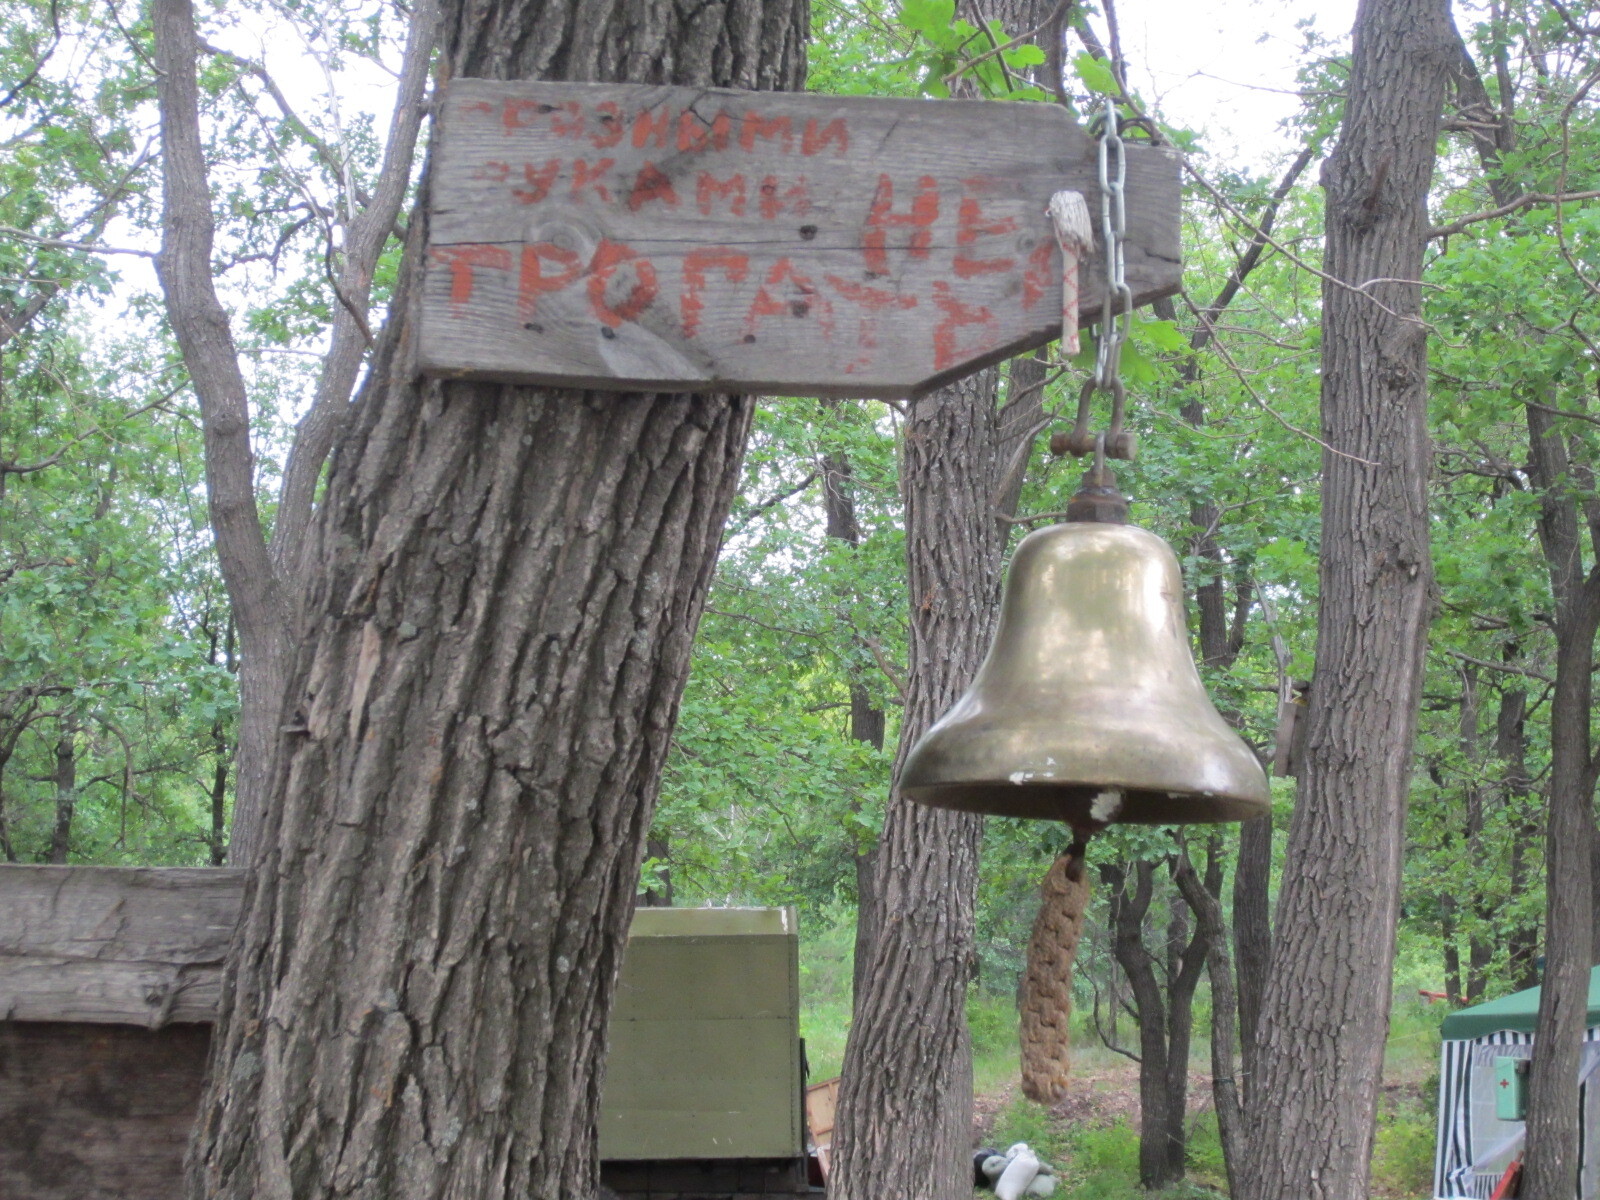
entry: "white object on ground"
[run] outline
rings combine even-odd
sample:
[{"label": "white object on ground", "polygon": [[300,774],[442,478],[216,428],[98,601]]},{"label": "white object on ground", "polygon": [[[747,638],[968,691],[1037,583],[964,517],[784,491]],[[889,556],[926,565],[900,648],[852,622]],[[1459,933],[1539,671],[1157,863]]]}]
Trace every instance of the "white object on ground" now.
[{"label": "white object on ground", "polygon": [[1009,1162],[995,1185],[996,1200],[1020,1200],[1040,1171],[1040,1163],[1036,1155],[1022,1142],[1008,1150]]},{"label": "white object on ground", "polygon": [[985,1159],[981,1166],[982,1171],[992,1188],[1000,1177],[1010,1161],[1003,1155],[995,1154]]}]

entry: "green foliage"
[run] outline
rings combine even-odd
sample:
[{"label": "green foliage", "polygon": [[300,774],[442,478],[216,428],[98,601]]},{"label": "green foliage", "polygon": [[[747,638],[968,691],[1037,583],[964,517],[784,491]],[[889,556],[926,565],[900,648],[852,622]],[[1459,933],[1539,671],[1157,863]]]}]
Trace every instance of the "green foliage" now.
[{"label": "green foliage", "polygon": [[1386,1098],[1377,1126],[1372,1167],[1373,1188],[1377,1194],[1399,1196],[1427,1196],[1431,1190],[1436,1144],[1436,1121],[1435,1098],[1432,1091],[1420,1096],[1395,1095]]},{"label": "green foliage", "polygon": [[[149,401],[124,374],[97,363],[71,332],[45,328],[13,341],[3,351],[10,387],[0,405],[0,441],[14,462],[38,466],[7,477],[0,501],[0,724],[0,853],[13,860],[44,861],[51,855],[62,813],[72,814],[65,851],[73,861],[198,863],[212,857],[211,795],[217,764],[228,772],[237,702],[227,665],[228,611],[206,541],[198,489],[199,437],[188,425],[166,431],[139,412]],[[139,346],[117,346],[123,367],[140,361]]]},{"label": "green foliage", "polygon": [[1043,51],[1034,45],[1008,46],[1010,39],[1000,21],[988,21],[982,28],[956,16],[955,0],[901,0],[900,21],[913,38],[908,64],[917,74],[921,92],[939,99],[951,95],[951,81],[960,78],[984,97],[1020,100],[1046,100],[1046,92],[1019,80],[1012,72],[1023,72],[1046,61]]},{"label": "green foliage", "polygon": [[[730,519],[728,537],[700,635],[663,786],[655,830],[673,845],[674,883],[686,899],[740,896],[744,901],[798,903],[810,915],[854,899],[856,857],[875,841],[891,760],[897,695],[893,664],[904,661],[902,549],[895,478],[895,430],[863,405],[795,400],[764,405],[747,459],[745,487]],[[849,463],[848,485],[860,531],[859,546],[829,535],[821,508],[824,459]],[[851,688],[890,715],[884,750],[851,737]]]},{"label": "green foliage", "polygon": [[839,1075],[851,1018],[851,983],[854,934],[852,915],[847,910],[834,913],[831,921],[824,918],[801,924],[800,986],[802,1008],[800,1034],[804,1041],[810,1082],[819,1082]]},{"label": "green foliage", "polygon": [[[0,541],[0,849],[23,862],[49,857],[60,802],[59,763],[73,763],[73,861],[190,863],[213,856],[210,803],[219,768],[226,786],[236,723],[229,611],[205,527],[198,421],[140,260],[76,251],[69,243],[149,244],[157,217],[148,142],[152,89],[149,27],[132,8],[110,23],[103,5],[20,0],[0,20],[0,96],[11,97],[0,183],[0,313],[33,312],[0,342]],[[1600,337],[1600,206],[1532,206],[1434,241],[1425,269],[1435,473],[1429,496],[1437,596],[1413,775],[1388,1076],[1409,1084],[1434,1069],[1440,1008],[1415,1001],[1416,988],[1481,987],[1487,997],[1519,986],[1510,947],[1539,937],[1554,599],[1539,524],[1560,507],[1585,527],[1596,500],[1600,434],[1590,418]],[[785,398],[762,404],[694,654],[641,882],[673,886],[679,903],[793,903],[803,911],[805,1027],[814,1076],[836,1073],[847,1033],[856,864],[876,839],[894,755],[907,637],[896,408]],[[1181,559],[1193,625],[1201,592],[1220,602],[1230,651],[1202,669],[1210,694],[1256,748],[1273,749],[1283,685],[1314,675],[1322,510],[1319,400],[1321,197],[1314,164],[1340,120],[1348,60],[1307,23],[1300,79],[1307,103],[1291,124],[1314,165],[1276,212],[1272,247],[1222,314],[1138,316],[1121,361],[1141,457],[1117,468],[1138,522],[1168,538]],[[393,54],[403,14],[390,6],[291,3],[209,5],[203,32],[221,43],[303,40],[336,83],[333,97],[294,96],[295,116],[282,112],[248,62],[209,53],[201,64],[205,138],[220,224],[214,263],[243,348],[266,505],[337,302],[327,281],[342,219],[377,177],[379,137],[371,117],[342,102],[338,82]],[[944,0],[823,0],[813,7],[812,89],[831,94],[1048,99],[1042,52]],[[1512,6],[1469,30],[1494,102],[1511,105],[1516,139],[1495,168],[1520,192],[1597,191],[1600,149],[1594,106],[1577,95],[1595,54],[1549,7]],[[977,909],[977,974],[968,1009],[981,1086],[998,1088],[1015,1064],[1015,995],[1043,872],[1066,842],[1062,830],[994,819],[986,828]],[[1277,187],[1278,172],[1217,160],[1197,134],[1157,124],[1215,188],[1185,195],[1185,295],[1201,311],[1223,292]],[[1027,1140],[1061,1163],[1067,1196],[1137,1195],[1137,1133],[1124,1124],[1065,1131],[1018,1099],[1002,1113],[996,1141]],[[1432,1141],[1431,1097],[1399,1093],[1381,1114],[1375,1170],[1382,1191],[1410,1196],[1424,1185]],[[1176,910],[1164,866],[1177,845],[1166,829],[1119,829],[1094,841],[1090,866],[1160,863],[1146,942],[1159,956]],[[1103,887],[1091,905],[1074,986],[1081,1054],[1094,1055],[1091,1014],[1109,1018],[1116,980]],[[1429,204],[1443,225],[1497,207],[1472,143],[1449,132]],[[1020,515],[1059,512],[1081,469],[1037,450],[1027,470]],[[1545,495],[1528,474],[1530,404],[1554,416],[1570,468]],[[821,478],[828,462],[847,462],[859,544],[830,536]],[[1108,62],[1080,52],[1060,84],[1080,110],[1120,91]],[[1053,366],[1045,404],[1059,422],[1069,421],[1093,348]],[[1213,1122],[1200,1119],[1190,1140],[1191,1170],[1205,1184],[1221,1180]],[[853,700],[886,713],[883,749],[851,737]],[[1287,829],[1295,782],[1274,780],[1274,823]],[[380,303],[398,280],[398,239],[377,268]],[[1490,55],[1506,54],[1506,95]]]}]

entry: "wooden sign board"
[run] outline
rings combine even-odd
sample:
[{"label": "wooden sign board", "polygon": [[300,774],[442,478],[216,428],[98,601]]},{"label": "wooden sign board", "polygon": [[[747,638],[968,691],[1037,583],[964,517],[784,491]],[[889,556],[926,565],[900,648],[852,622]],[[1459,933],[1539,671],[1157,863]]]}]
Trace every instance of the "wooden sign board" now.
[{"label": "wooden sign board", "polygon": [[[444,377],[618,390],[743,392],[883,398],[917,393],[1060,336],[1062,260],[1045,208],[1057,189],[1082,191],[1099,223],[1096,145],[1058,105],[1019,103],[846,98],[654,86],[495,82],[462,78],[452,81],[443,100],[431,188],[419,360],[422,371]],[[1127,145],[1127,275],[1137,304],[1176,292],[1180,277],[1178,163],[1169,152],[1131,142]],[[1082,320],[1099,312],[1099,251],[1083,268]]]}]

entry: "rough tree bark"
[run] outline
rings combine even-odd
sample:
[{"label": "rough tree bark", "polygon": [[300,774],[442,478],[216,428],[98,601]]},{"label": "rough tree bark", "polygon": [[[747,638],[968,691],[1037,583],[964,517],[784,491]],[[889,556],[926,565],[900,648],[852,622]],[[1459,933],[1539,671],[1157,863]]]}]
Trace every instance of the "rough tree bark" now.
[{"label": "rough tree bark", "polygon": [[[982,817],[916,805],[892,791],[876,853],[881,924],[856,1002],[842,1073],[829,1193],[836,1200],[955,1200],[970,1193],[971,1056],[964,1008],[974,959],[974,906]],[[920,399],[910,411],[902,466],[911,611],[908,687],[894,772],[895,780],[914,741],[960,696],[983,658],[998,610],[1003,536],[991,508],[998,453],[998,415],[994,402],[995,374],[991,369]]]},{"label": "rough tree bark", "polygon": [[[407,365],[426,223],[426,196],[411,222],[398,294],[361,395],[342,431],[306,552],[312,573],[252,877],[225,981],[208,1087],[189,1167],[188,1195],[262,1200],[587,1197],[596,1190],[595,1123],[610,1002],[662,763],[750,421],[748,397],[597,394],[420,380]],[[443,76],[617,80],[771,90],[801,85],[809,14],[800,0],[741,0],[684,10],[640,2],[507,0],[449,6],[439,64]],[[158,5],[164,89],[193,93],[192,25],[183,0]]]},{"label": "rough tree bark", "polygon": [[1388,1013],[1406,792],[1423,669],[1431,573],[1427,521],[1426,332],[1418,318],[1427,203],[1452,39],[1448,0],[1361,0],[1353,33],[1352,67],[1339,143],[1323,170],[1327,214],[1322,357],[1323,509],[1317,668],[1309,706],[1307,744],[1275,927],[1273,957],[1257,1031],[1257,1083],[1248,1113],[1248,1149],[1241,1174],[1240,1200],[1364,1200]]}]

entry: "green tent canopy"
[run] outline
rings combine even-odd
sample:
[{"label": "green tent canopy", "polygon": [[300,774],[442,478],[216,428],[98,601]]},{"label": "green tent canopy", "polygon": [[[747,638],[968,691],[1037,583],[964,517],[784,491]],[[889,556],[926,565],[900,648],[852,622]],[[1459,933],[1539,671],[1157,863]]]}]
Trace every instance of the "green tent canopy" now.
[{"label": "green tent canopy", "polygon": [[[1540,999],[1540,988],[1535,986],[1501,998],[1454,1012],[1447,1016],[1441,1025],[1441,1039],[1446,1040],[1467,1040],[1479,1038],[1498,1031],[1511,1030],[1531,1033],[1535,1030]],[[1591,969],[1588,995],[1586,1025],[1591,1028],[1600,1025],[1600,965]]]}]

